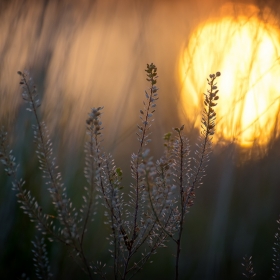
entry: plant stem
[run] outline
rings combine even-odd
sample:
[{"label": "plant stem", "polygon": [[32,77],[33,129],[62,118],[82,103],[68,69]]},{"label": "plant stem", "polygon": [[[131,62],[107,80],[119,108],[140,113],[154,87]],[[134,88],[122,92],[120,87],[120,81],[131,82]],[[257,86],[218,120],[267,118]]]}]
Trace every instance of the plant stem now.
[{"label": "plant stem", "polygon": [[179,176],[180,184],[180,191],[181,207],[180,226],[178,239],[176,243],[177,243],[176,261],[175,270],[176,270],[175,275],[175,279],[178,280],[179,276],[179,261],[181,249],[181,238],[183,230],[183,224],[185,211],[184,198],[183,179],[183,170],[184,150],[184,145],[182,137],[180,131],[178,131],[180,142],[180,178]]}]

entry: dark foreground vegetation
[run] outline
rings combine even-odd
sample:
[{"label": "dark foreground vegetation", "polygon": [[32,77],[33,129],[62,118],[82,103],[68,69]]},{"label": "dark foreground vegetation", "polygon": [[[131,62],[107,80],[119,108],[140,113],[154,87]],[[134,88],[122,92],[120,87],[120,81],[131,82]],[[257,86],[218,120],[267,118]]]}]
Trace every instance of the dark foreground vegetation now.
[{"label": "dark foreground vegetation", "polygon": [[[146,70],[150,87],[145,93],[143,107],[140,111],[140,121],[137,127],[138,150],[131,155],[130,168],[132,180],[127,184],[123,179],[123,171],[115,162],[111,154],[103,148],[103,138],[106,134],[101,121],[103,107],[95,107],[91,109],[86,120],[86,135],[84,169],[84,174],[87,184],[83,189],[79,184],[76,188],[76,196],[81,194],[82,203],[74,203],[57,164],[47,126],[42,119],[39,108],[41,104],[36,87],[27,72],[18,72],[22,89],[22,97],[33,117],[34,146],[31,150],[37,154],[38,164],[42,177],[42,188],[47,189],[52,207],[44,205],[41,199],[36,197],[25,185],[25,175],[19,161],[9,149],[8,145],[9,139],[4,128],[1,129],[0,155],[4,170],[11,179],[12,188],[16,195],[20,207],[37,229],[36,237],[32,240],[34,269],[39,279],[51,279],[53,274],[48,255],[49,242],[65,246],[70,257],[80,269],[81,273],[88,279],[130,279],[142,272],[153,262],[153,256],[166,250],[174,259],[174,279],[187,279],[180,268],[185,263],[182,259],[182,240],[183,232],[187,225],[186,219],[195,199],[197,190],[206,174],[212,150],[212,140],[215,132],[216,116],[215,107],[219,98],[216,80],[221,73],[211,74],[207,80],[208,87],[204,97],[204,103],[201,120],[201,131],[195,145],[191,147],[188,139],[184,133],[184,125],[174,128],[172,133],[165,133],[162,156],[156,160],[150,148],[152,126],[159,96],[157,69],[154,64],[148,64]],[[93,252],[102,237],[97,233],[100,232],[97,211],[105,214],[104,224],[108,231],[107,253],[106,262],[101,262]],[[275,233],[275,240],[273,264],[273,278],[278,280],[280,253],[279,233]],[[252,257],[244,257],[244,277],[251,279],[256,275],[253,266]],[[96,223],[94,231],[89,230],[91,222]],[[28,279],[23,270],[21,279]],[[90,243],[85,242],[89,239]]]}]

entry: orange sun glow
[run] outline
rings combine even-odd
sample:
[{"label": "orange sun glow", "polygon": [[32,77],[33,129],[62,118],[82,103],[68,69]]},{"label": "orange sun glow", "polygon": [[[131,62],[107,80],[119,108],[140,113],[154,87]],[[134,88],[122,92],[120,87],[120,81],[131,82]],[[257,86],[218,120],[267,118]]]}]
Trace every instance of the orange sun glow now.
[{"label": "orange sun glow", "polygon": [[181,94],[184,107],[183,119],[187,117],[199,127],[199,121],[197,117],[200,111],[203,97],[201,93],[206,91],[206,77],[211,73],[221,71],[222,75],[218,80],[218,85],[220,97],[217,109],[217,119],[216,134],[218,138],[237,142],[242,146],[249,147],[256,143],[260,145],[265,145],[274,137],[278,136],[279,129],[277,121],[280,107],[280,65],[279,61],[280,49],[280,36],[279,29],[268,10],[263,13],[261,18],[258,10],[254,5],[247,6],[243,5],[235,6],[228,4],[221,9],[219,17],[200,25],[192,34],[187,45],[183,49],[179,65],[181,81],[183,85]]}]

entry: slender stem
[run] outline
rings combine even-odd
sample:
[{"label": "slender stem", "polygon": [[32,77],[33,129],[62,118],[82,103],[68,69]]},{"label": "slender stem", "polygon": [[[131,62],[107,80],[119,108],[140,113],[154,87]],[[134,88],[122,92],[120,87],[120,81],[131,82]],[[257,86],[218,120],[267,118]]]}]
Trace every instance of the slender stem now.
[{"label": "slender stem", "polygon": [[84,237],[87,225],[89,218],[92,205],[94,184],[94,176],[93,172],[94,168],[94,163],[93,154],[94,156],[93,143],[92,139],[93,137],[93,132],[91,128],[90,131],[90,143],[89,141],[90,149],[90,155],[91,163],[90,161],[91,166],[91,170],[90,185],[90,190],[88,207],[85,220],[82,231],[81,240],[81,246],[83,245]]},{"label": "slender stem", "polygon": [[140,141],[140,145],[137,156],[136,169],[136,193],[135,206],[134,221],[133,230],[132,243],[134,242],[137,237],[137,223],[139,207],[139,181],[140,179],[138,170],[139,166],[139,159],[143,147],[146,134],[147,130],[148,122],[148,117],[151,104],[152,101],[151,101],[153,94],[153,90],[151,86],[150,91],[148,105],[146,110],[146,114],[144,123],[144,127],[142,131],[142,136]]},{"label": "slender stem", "polygon": [[[36,107],[35,102],[32,95],[31,90],[27,81],[24,75],[22,75],[22,77],[27,88],[28,93],[31,101],[32,107],[35,117],[38,128],[39,133],[39,137],[41,141],[43,152],[48,173],[49,173],[53,186],[55,189],[59,189],[58,188],[56,185],[54,177],[55,177],[50,166],[49,161],[48,161],[46,156],[47,154],[47,149],[45,143],[41,125],[40,121],[38,116]],[[58,198],[60,201],[59,191],[57,194],[59,196]]]},{"label": "slender stem", "polygon": [[[23,80],[28,92],[35,117],[39,133],[39,137],[42,147],[43,151],[43,155],[45,160],[46,167],[53,187],[56,190],[55,195],[56,193],[56,198],[54,198],[58,201],[62,201],[62,198],[57,185],[55,177],[55,174],[53,174],[53,170],[50,163],[47,155],[48,153],[47,148],[45,143],[45,139],[43,134],[43,130],[38,116],[35,102],[32,95],[31,90],[27,81],[25,77],[25,75],[22,75]],[[80,248],[77,248],[75,240],[72,236],[69,221],[65,218],[65,214],[63,214],[67,207],[62,203],[56,203],[57,208],[61,215],[60,217],[62,220],[67,230],[69,236],[72,242],[72,245],[80,256],[86,268],[89,278],[89,279],[93,279],[91,273],[91,271],[86,258],[84,254],[82,243],[83,239],[83,235],[82,234],[82,239],[80,243]],[[62,243],[67,244],[67,242],[66,242],[61,239],[59,239]],[[47,227],[49,232],[51,230]],[[53,235],[54,235],[52,231],[51,233]]]},{"label": "slender stem", "polygon": [[[62,201],[61,195],[59,191],[59,187],[57,185],[55,178],[55,174],[53,174],[53,171],[47,155],[48,154],[44,136],[43,133],[42,127],[38,116],[35,102],[32,95],[31,90],[24,74],[21,75],[28,92],[32,106],[32,109],[34,113],[39,133],[39,138],[42,146],[44,159],[45,159],[46,168],[49,175],[53,188],[57,191],[55,192],[54,192],[56,196],[55,200],[58,201]],[[61,214],[61,218],[68,232],[69,236],[71,236],[71,233],[70,226],[63,213],[65,209],[63,207],[64,203],[57,203],[55,204]]]},{"label": "slender stem", "polygon": [[184,199],[183,179],[183,171],[184,151],[184,146],[183,139],[182,139],[180,131],[178,131],[180,142],[180,171],[179,184],[180,191],[181,209],[180,222],[179,231],[179,235],[176,243],[177,243],[176,261],[175,270],[175,279],[178,280],[179,278],[179,261],[181,249],[181,240],[183,229],[183,224],[185,212]]},{"label": "slender stem", "polygon": [[151,195],[150,190],[150,185],[147,177],[146,176],[146,180],[148,192],[150,202],[153,213],[158,224],[165,233],[167,235],[174,241],[177,242],[173,237],[172,234],[169,233],[161,223],[154,207],[154,204],[153,204]]},{"label": "slender stem", "polygon": [[[207,146],[208,141],[209,143],[209,136],[211,131],[210,126],[211,102],[209,102],[208,106],[207,119],[205,136],[204,137],[202,147],[201,156],[199,160],[199,164],[197,169],[191,186],[189,192],[188,190],[187,196],[185,200],[185,207],[187,207],[190,198],[191,198],[193,190],[194,190],[199,177],[199,174],[203,168],[203,166],[204,160],[207,155],[207,150],[206,152]],[[212,98],[211,94],[213,90],[213,84],[215,79],[212,79],[209,84],[210,86],[210,92],[209,97],[210,95],[210,101],[212,101]]]},{"label": "slender stem", "polygon": [[110,187],[111,193],[110,197],[111,197],[110,211],[111,213],[110,218],[111,216],[111,228],[113,233],[114,245],[114,278],[117,279],[118,279],[118,259],[119,251],[118,253],[119,247],[120,246],[117,246],[119,243],[117,234],[114,222],[114,218],[115,219],[118,226],[119,227],[120,227],[122,223],[122,219],[120,210],[121,209],[117,208],[118,212],[118,217],[115,213],[113,205],[113,198],[115,197],[114,188],[114,183],[112,183],[112,179],[110,173],[110,168],[109,163],[107,158],[106,160],[106,170],[109,180]]},{"label": "slender stem", "polygon": [[78,255],[82,255],[80,257],[82,260],[86,268],[87,273],[90,280],[93,280],[93,278],[91,270],[86,257],[85,256],[82,244],[80,244],[80,250],[77,248],[75,248],[77,252],[77,253],[81,253]]},{"label": "slender stem", "polygon": [[128,268],[129,262],[132,256],[130,251],[129,254],[125,262],[123,273],[122,278],[122,280],[125,280],[126,276],[128,272]]},{"label": "slender stem", "polygon": [[[118,239],[118,237],[115,228],[114,221],[114,219],[120,228],[121,228],[122,219],[121,217],[121,213],[119,210],[119,218],[116,214],[113,206],[112,201],[110,202],[106,194],[105,187],[102,178],[101,173],[100,175],[102,165],[101,164],[102,159],[99,155],[100,149],[99,151],[98,144],[99,146],[98,137],[96,134],[95,139],[96,152],[98,160],[99,177],[99,181],[102,193],[105,200],[105,202],[110,211],[111,221],[111,227],[113,232],[114,240],[114,278],[117,279],[118,277],[118,254],[117,250],[119,249],[117,245]],[[107,159],[106,161],[106,165],[105,165],[109,180],[111,189],[112,191],[114,186],[111,183],[110,174],[110,170]],[[125,234],[122,233],[124,239],[125,241]],[[113,198],[114,193],[110,196]]]}]

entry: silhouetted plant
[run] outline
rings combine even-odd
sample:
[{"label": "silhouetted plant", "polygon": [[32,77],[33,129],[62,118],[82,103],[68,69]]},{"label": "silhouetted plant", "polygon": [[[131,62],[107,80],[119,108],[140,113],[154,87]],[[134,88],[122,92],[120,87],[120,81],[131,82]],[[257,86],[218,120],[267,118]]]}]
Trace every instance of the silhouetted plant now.
[{"label": "silhouetted plant", "polygon": [[[273,274],[272,278],[277,279],[279,279],[280,275],[280,239],[279,232],[280,234],[280,229],[278,226],[278,229],[275,235],[275,240],[273,250],[274,252],[272,262],[273,260],[273,267],[272,265]],[[280,217],[277,221],[278,224],[280,224]]]},{"label": "silhouetted plant", "polygon": [[[272,278],[275,279],[279,279],[280,275],[280,239],[279,235],[280,229],[278,226],[277,231],[275,234],[275,238],[274,247],[272,248],[274,253],[273,252],[272,265],[272,273],[273,271]],[[251,279],[256,275],[253,268],[252,256],[248,258],[246,255],[243,259],[244,261],[244,263],[242,263],[242,266],[244,266],[246,270],[246,272],[242,274],[246,277],[246,278]],[[277,221],[276,219],[277,224],[280,224],[280,217]]]},{"label": "silhouetted plant", "polygon": [[244,262],[243,264],[242,262],[242,266],[244,266],[246,271],[244,272],[246,273],[243,273],[244,276],[249,279],[253,279],[253,277],[257,274],[254,271],[253,267],[252,256],[248,257],[246,256],[243,258]]},{"label": "silhouetted plant", "polygon": [[[140,110],[140,118],[141,122],[138,126],[137,139],[139,143],[139,149],[131,157],[131,175],[133,180],[130,185],[129,202],[125,201],[121,185],[122,175],[122,170],[116,166],[112,155],[106,153],[102,148],[103,132],[101,117],[103,107],[92,108],[86,121],[85,165],[84,172],[88,184],[85,188],[86,193],[83,197],[84,201],[80,209],[76,209],[68,196],[55,160],[53,156],[52,145],[46,125],[40,120],[39,111],[40,103],[36,88],[27,72],[18,72],[21,78],[22,96],[28,105],[27,110],[32,112],[35,118],[33,128],[38,160],[55,209],[55,217],[44,212],[31,193],[24,188],[24,181],[17,178],[17,166],[15,158],[9,150],[6,141],[7,134],[3,128],[0,132],[0,157],[7,174],[13,177],[13,188],[16,192],[21,207],[42,234],[48,236],[49,241],[58,241],[65,245],[72,250],[83,271],[92,279],[96,273],[106,280],[106,265],[98,261],[93,262],[84,252],[84,241],[88,226],[94,212],[96,195],[101,199],[107,219],[106,224],[110,225],[111,233],[109,250],[114,262],[113,271],[114,279],[129,279],[139,272],[160,247],[166,247],[166,243],[169,237],[176,243],[176,252],[175,279],[179,279],[179,261],[183,228],[185,217],[194,202],[196,190],[202,183],[202,179],[205,175],[205,169],[212,149],[211,145],[215,127],[216,114],[214,108],[218,99],[218,91],[215,81],[220,76],[220,72],[210,75],[208,81],[209,88],[205,94],[201,125],[201,133],[197,143],[194,157],[190,158],[190,148],[188,140],[183,133],[184,126],[174,129],[175,136],[168,132],[164,137],[164,155],[158,160],[154,161],[150,154],[148,146],[150,141],[151,128],[158,98],[157,77],[157,67],[153,64],[147,64],[147,80],[150,84],[149,90],[145,92],[144,108]],[[44,239],[37,239],[33,242],[34,248],[34,259],[36,267],[36,275],[43,280],[51,277]]]},{"label": "silhouetted plant", "polygon": [[50,274],[50,269],[49,262],[47,254],[46,245],[44,241],[44,238],[41,238],[41,241],[37,236],[35,240],[36,241],[32,241],[34,248],[32,251],[34,255],[34,259],[33,257],[36,274],[36,275],[38,278],[39,279],[50,279],[52,276],[51,272]]},{"label": "silhouetted plant", "polygon": [[205,168],[208,161],[211,148],[212,138],[214,134],[216,115],[214,108],[217,104],[216,102],[219,98],[217,94],[218,90],[215,82],[216,78],[220,76],[220,71],[215,74],[211,74],[210,79],[206,79],[210,88],[205,95],[201,124],[201,133],[198,140],[194,158],[190,158],[190,147],[187,137],[183,134],[184,124],[179,128],[174,129],[176,136],[172,139],[171,133],[165,135],[165,154],[155,165],[150,162],[149,167],[145,169],[147,173],[146,178],[149,194],[149,198],[155,218],[161,228],[177,245],[176,260],[176,270],[175,279],[179,278],[179,260],[181,249],[181,241],[185,216],[189,211],[190,208],[194,203],[196,189],[201,185],[203,176],[205,176]]}]

